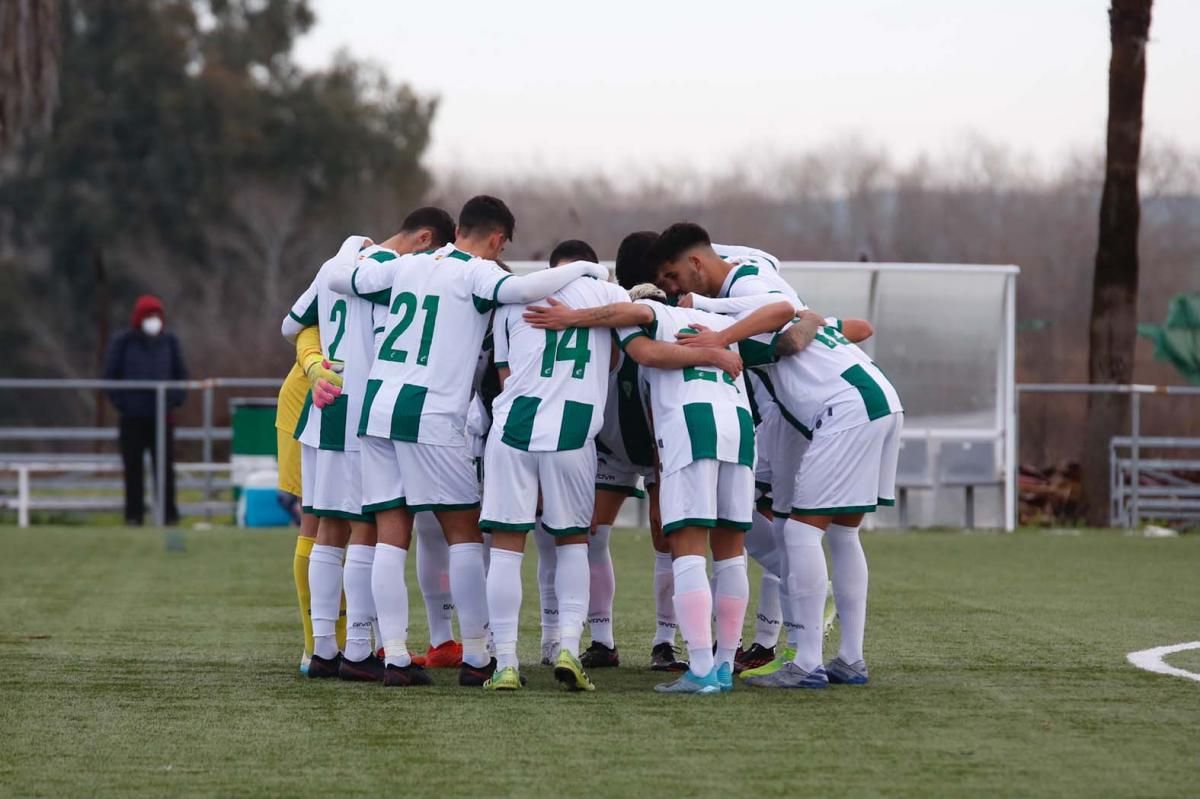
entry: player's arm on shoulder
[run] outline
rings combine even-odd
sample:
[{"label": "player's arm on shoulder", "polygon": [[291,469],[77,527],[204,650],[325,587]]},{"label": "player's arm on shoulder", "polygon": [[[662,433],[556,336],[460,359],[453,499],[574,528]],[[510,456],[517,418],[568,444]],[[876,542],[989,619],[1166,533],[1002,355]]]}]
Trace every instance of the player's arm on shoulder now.
[{"label": "player's arm on shoulder", "polygon": [[524,304],[545,298],[563,288],[577,278],[588,276],[606,280],[608,276],[607,269],[599,264],[581,261],[520,276],[505,274],[497,280],[492,289],[493,301],[500,304]]},{"label": "player's arm on shoulder", "polygon": [[795,311],[792,303],[786,300],[771,303],[751,312],[732,324],[722,329],[714,330],[701,325],[693,325],[700,333],[678,333],[681,344],[688,346],[724,348],[750,337],[779,330],[793,318]]},{"label": "player's arm on shoulder", "polygon": [[531,306],[525,309],[524,320],[534,328],[561,330],[571,327],[638,327],[651,324],[655,317],[652,308],[641,303],[627,302],[616,303],[584,309],[574,309],[551,298],[546,298],[546,306]]},{"label": "player's arm on shoulder", "polygon": [[687,347],[653,339],[647,336],[638,336],[627,341],[624,345],[625,353],[643,366],[662,369],[680,369],[696,366],[706,366],[720,369],[735,378],[742,372],[742,360],[737,354],[722,348]]},{"label": "player's arm on shoulder", "polygon": [[817,313],[807,310],[798,314],[795,321],[779,338],[775,345],[775,355],[780,358],[793,355],[803,350],[811,343],[819,329],[825,325],[826,320]]},{"label": "player's arm on shoulder", "polygon": [[790,298],[777,291],[772,291],[756,294],[722,298],[712,298],[697,294],[686,295],[690,298],[690,307],[708,312],[726,315],[736,315],[753,311],[759,308],[776,303]]}]

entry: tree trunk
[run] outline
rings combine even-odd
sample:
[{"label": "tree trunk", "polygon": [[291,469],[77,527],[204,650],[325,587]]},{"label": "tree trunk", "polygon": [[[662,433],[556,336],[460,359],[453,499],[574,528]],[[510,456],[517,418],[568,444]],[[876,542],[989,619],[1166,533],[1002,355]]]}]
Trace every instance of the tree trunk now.
[{"label": "tree trunk", "polygon": [[[1099,223],[1099,241],[1095,264],[1089,337],[1089,382],[1096,384],[1123,384],[1132,382],[1137,314],[1138,276],[1138,235],[1140,216],[1138,179],[1146,66],[1145,53],[1151,17],[1152,0],[1113,0],[1110,10],[1111,56],[1109,78],[1106,168]],[[1088,523],[1107,526],[1109,518],[1109,444],[1111,437],[1129,433],[1129,398],[1123,395],[1095,394],[1089,396],[1086,440],[1084,446],[1084,486]]]},{"label": "tree trunk", "polygon": [[61,36],[59,0],[3,0],[0,4],[0,155],[12,148],[26,132],[43,132],[48,129],[57,97]]}]

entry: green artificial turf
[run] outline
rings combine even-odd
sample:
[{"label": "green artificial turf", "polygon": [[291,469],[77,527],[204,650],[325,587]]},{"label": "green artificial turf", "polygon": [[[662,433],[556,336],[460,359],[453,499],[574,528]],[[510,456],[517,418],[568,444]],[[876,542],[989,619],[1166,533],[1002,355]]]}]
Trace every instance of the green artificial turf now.
[{"label": "green artificial turf", "polygon": [[[657,696],[650,690],[660,676],[643,670],[653,626],[650,544],[644,532],[620,531],[612,537],[618,582],[616,626],[623,667],[593,672],[595,695],[560,693],[548,668],[527,665],[528,690],[502,696],[456,687],[452,672],[436,671],[433,689],[404,689],[303,679],[296,674],[300,637],[291,572],[292,532],[192,531],[167,536],[152,529],[0,528],[0,721],[0,795],[427,796],[660,796],[1188,796],[1200,791],[1200,683],[1141,671],[1125,662],[1128,651],[1200,639],[1200,536],[1156,541],[1093,531],[1066,537],[1025,531],[1010,536],[939,533],[866,535],[872,582],[867,651],[872,685],[784,693],[747,689],[716,697]],[[536,556],[531,545],[525,564],[522,661],[538,660]],[[411,570],[413,649],[425,645],[425,618]],[[1178,667],[1200,670],[1199,652],[1168,657]]]}]

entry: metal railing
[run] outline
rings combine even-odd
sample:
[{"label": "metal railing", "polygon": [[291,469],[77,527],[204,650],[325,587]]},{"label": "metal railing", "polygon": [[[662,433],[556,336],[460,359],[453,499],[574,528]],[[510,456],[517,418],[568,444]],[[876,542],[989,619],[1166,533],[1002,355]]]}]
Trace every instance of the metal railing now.
[{"label": "metal railing", "polygon": [[[153,519],[157,526],[162,526],[165,520],[165,491],[167,392],[171,390],[187,390],[200,391],[202,398],[202,425],[197,436],[194,428],[188,431],[188,438],[201,440],[202,446],[202,463],[212,464],[213,447],[217,430],[214,426],[214,394],[217,389],[240,388],[278,388],[281,380],[274,378],[246,378],[228,377],[178,381],[75,379],[0,378],[0,389],[37,390],[153,390],[155,395],[155,438]],[[38,428],[0,428],[8,432],[8,440],[31,440]],[[71,433],[72,428],[51,428],[58,432],[57,440],[88,440],[83,436]],[[43,435],[35,440],[47,440],[48,436]],[[97,428],[82,428],[93,432]]]},{"label": "metal railing", "polygon": [[[1136,526],[1141,520],[1141,450],[1146,444],[1147,439],[1142,433],[1142,398],[1147,395],[1200,397],[1200,386],[1175,386],[1140,384],[1016,384],[1018,396],[1025,394],[1128,394],[1130,405],[1130,431],[1128,436],[1130,480],[1130,508],[1127,517],[1129,525]],[[1117,496],[1120,490],[1114,463],[1110,463],[1112,496]],[[1126,522],[1116,511],[1110,514],[1114,525]]]}]

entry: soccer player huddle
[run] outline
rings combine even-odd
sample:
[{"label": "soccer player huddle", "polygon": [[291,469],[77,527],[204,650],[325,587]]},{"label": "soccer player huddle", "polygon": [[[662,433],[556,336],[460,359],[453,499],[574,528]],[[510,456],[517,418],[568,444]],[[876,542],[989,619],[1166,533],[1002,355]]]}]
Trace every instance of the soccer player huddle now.
[{"label": "soccer player huddle", "polygon": [[[283,321],[283,335],[297,344],[298,364],[290,380],[309,386],[295,428],[300,458],[281,435],[281,488],[295,491],[297,459],[305,524],[297,551],[297,583],[311,636],[301,667],[309,676],[378,681],[387,686],[428,686],[432,667],[457,667],[459,685],[511,691],[525,686],[517,653],[524,549],[530,535],[538,547],[543,661],[570,691],[596,690],[587,670],[620,664],[611,621],[616,583],[609,551],[610,532],[625,498],[649,492],[657,621],[649,667],[678,674],[654,689],[663,693],[715,694],[733,689],[735,672],[750,686],[809,689],[868,682],[863,652],[868,569],[858,533],[864,514],[892,503],[903,412],[894,386],[855,343],[873,334],[867,321],[823,318],[806,307],[767,252],[717,244],[690,222],[628,235],[618,247],[615,284],[588,244],[569,240],[554,248],[548,270],[513,276],[499,259],[514,234],[514,214],[497,198],[479,195],[465,204],[456,223],[440,208],[420,208],[385,242],[351,235],[322,267]],[[424,656],[410,651],[407,559],[416,536],[418,576],[432,639]],[[829,576],[822,541],[828,538],[840,639],[838,656],[823,663],[824,615]],[[749,603],[748,554],[764,568],[755,642],[743,650],[740,639]],[[677,658],[676,631],[682,635],[688,659]],[[451,613],[457,614],[461,645],[451,633]],[[581,652],[585,623],[592,643]]]}]

